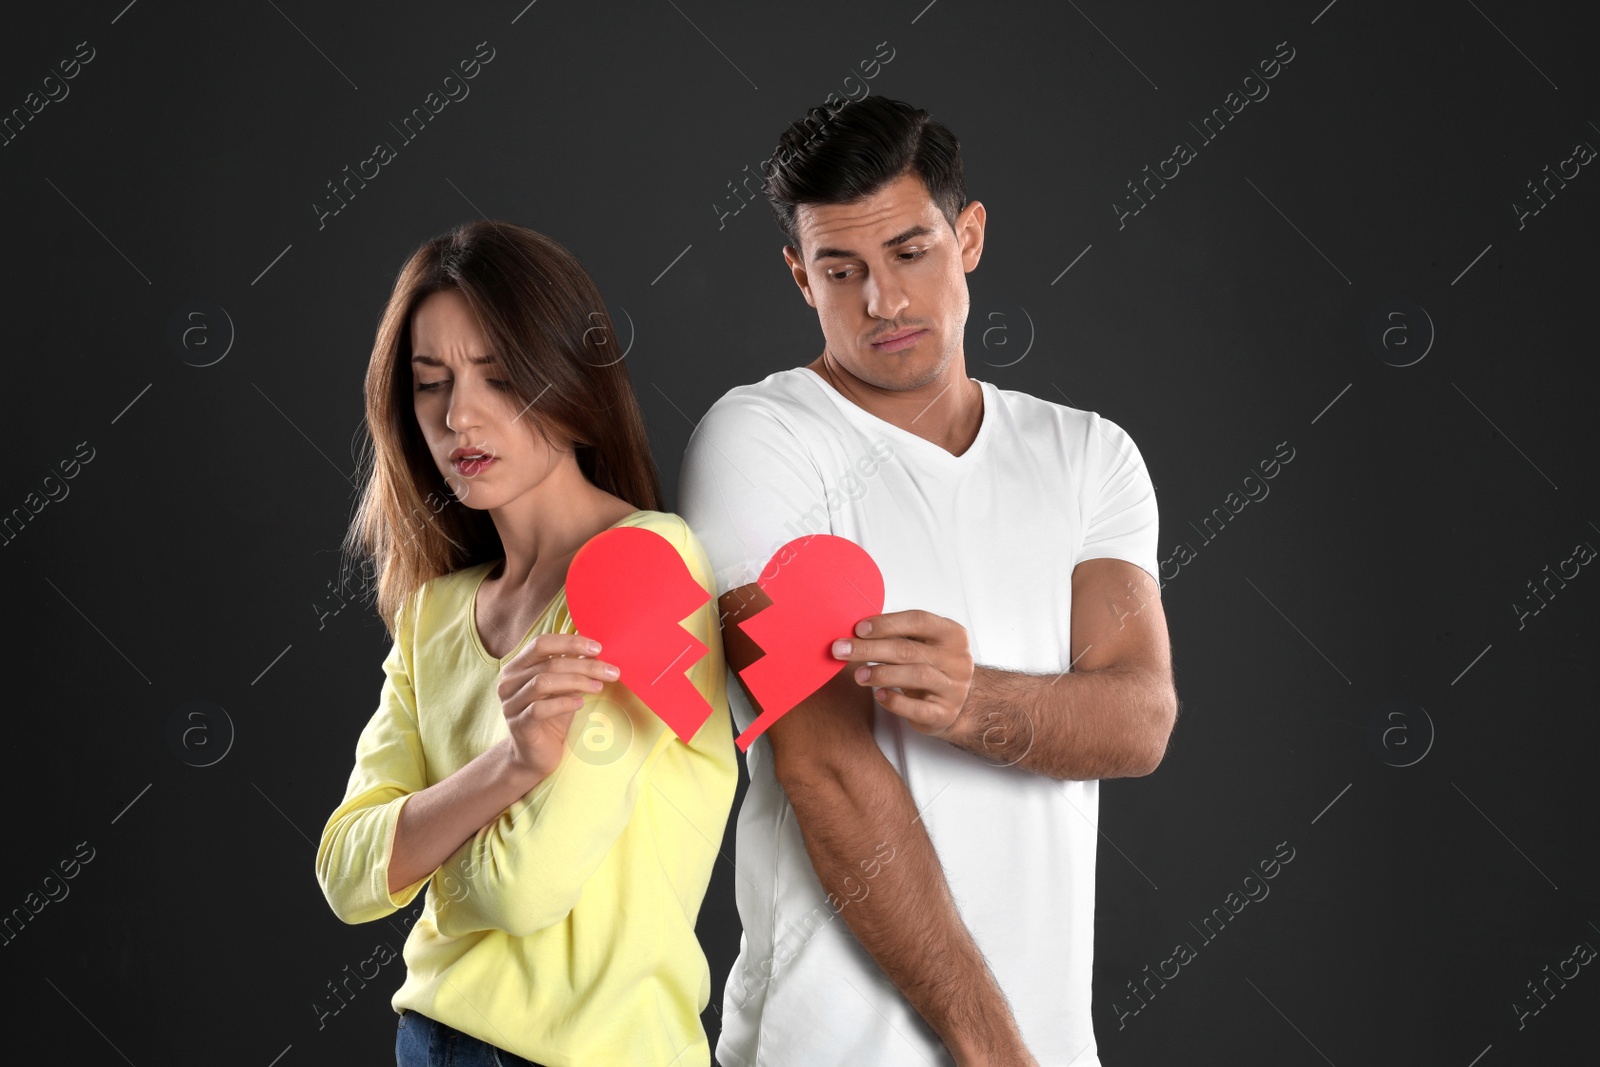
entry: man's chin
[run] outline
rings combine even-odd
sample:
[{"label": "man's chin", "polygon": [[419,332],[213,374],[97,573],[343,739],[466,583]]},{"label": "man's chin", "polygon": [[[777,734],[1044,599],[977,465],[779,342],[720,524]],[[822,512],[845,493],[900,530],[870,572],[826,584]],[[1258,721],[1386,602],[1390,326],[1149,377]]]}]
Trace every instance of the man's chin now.
[{"label": "man's chin", "polygon": [[944,363],[909,354],[873,352],[864,362],[860,370],[852,369],[857,377],[879,388],[900,391],[919,389],[938,379],[944,367]]}]

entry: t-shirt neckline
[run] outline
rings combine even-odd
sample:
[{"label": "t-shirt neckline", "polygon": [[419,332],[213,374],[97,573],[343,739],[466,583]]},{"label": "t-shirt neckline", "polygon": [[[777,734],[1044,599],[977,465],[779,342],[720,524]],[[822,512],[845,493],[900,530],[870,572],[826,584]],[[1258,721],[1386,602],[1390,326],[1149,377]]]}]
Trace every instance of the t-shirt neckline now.
[{"label": "t-shirt neckline", "polygon": [[[486,664],[499,668],[522,651],[553,609],[565,599],[566,583],[563,582],[511,651],[504,658],[496,658],[488,652],[482,641],[476,622],[476,603],[478,592],[489,574],[501,560],[497,559],[481,565],[485,568],[472,587],[472,593],[467,602],[465,624],[476,652]],[[644,513],[646,509],[637,509],[606,528],[615,529]]]},{"label": "t-shirt neckline", "polygon": [[995,420],[995,400],[988,383],[968,376],[968,380],[979,384],[983,402],[983,411],[978,431],[972,442],[962,454],[956,455],[939,445],[884,419],[861,407],[842,394],[820,374],[807,365],[796,369],[805,377],[811,381],[850,418],[888,433],[933,457],[937,461],[954,466],[971,465],[991,435],[991,427]]}]

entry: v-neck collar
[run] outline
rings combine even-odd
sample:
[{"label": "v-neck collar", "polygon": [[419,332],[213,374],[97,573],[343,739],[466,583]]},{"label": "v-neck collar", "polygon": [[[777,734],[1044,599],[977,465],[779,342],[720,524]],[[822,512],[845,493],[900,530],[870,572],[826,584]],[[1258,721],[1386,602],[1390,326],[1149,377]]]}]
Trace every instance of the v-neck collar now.
[{"label": "v-neck collar", "polygon": [[[495,657],[485,648],[476,621],[476,604],[478,592],[488,576],[502,561],[497,559],[481,564],[483,571],[472,584],[472,593],[467,599],[465,623],[471,642],[477,653],[486,664],[501,667],[522,650],[544,623],[548,615],[559,605],[565,603],[566,585],[564,581],[511,651],[504,657]],[[645,513],[645,509],[637,509],[610,526],[608,530],[634,524],[634,520]]]},{"label": "v-neck collar", "polygon": [[973,441],[963,453],[956,455],[941,446],[878,416],[861,407],[842,394],[820,374],[809,367],[799,367],[798,371],[817,386],[850,419],[863,427],[885,433],[932,457],[933,461],[958,469],[974,466],[991,433],[991,427],[998,417],[996,411],[998,399],[990,383],[970,378],[980,386],[983,408],[979,429]]}]

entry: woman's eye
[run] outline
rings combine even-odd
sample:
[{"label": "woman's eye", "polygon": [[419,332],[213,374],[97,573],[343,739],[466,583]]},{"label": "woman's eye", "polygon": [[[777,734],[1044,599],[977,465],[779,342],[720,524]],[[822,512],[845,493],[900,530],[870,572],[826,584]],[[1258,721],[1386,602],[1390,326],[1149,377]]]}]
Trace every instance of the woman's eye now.
[{"label": "woman's eye", "polygon": [[[415,388],[419,391],[431,391],[449,383],[451,379],[442,379],[431,382],[418,382]],[[508,390],[512,388],[511,383],[500,380],[488,379],[488,383],[501,390]]]}]

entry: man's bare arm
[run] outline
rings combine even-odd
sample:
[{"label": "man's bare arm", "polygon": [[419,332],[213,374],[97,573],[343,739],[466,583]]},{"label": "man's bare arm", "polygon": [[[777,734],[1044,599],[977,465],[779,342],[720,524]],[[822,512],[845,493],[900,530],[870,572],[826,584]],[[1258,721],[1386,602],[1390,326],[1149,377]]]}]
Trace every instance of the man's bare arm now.
[{"label": "man's bare arm", "polygon": [[[1009,1005],[956,908],[938,858],[902,778],[885,759],[872,734],[873,710],[869,692],[854,682],[850,666],[766,730],[775,773],[794,810],[812,864],[825,890],[851,902],[839,912],[858,941],[963,1065],[1035,1063],[1023,1044]],[[761,650],[733,623],[756,613],[771,602],[756,585],[745,585],[720,597],[725,653],[730,669],[739,670],[761,656]],[[894,862],[879,867],[868,892],[858,900],[846,890],[882,841],[894,846]]]},{"label": "man's bare arm", "polygon": [[1143,569],[1125,561],[1107,558],[1083,561],[1074,569],[1070,670],[1057,675],[1033,675],[984,666],[976,666],[966,703],[952,727],[940,737],[996,763],[1014,765],[1054,778],[1084,780],[1147,775],[1162,762],[1178,710],[1166,623],[1157,584]]},{"label": "man's bare arm", "polygon": [[852,662],[851,676],[858,686],[875,687],[876,701],[922,733],[948,741],[999,765],[1013,765],[1061,779],[1094,779],[1149,774],[1162,760],[1178,710],[1166,626],[1157,584],[1143,569],[1119,559],[1092,559],[1074,568],[1069,670],[1053,675],[1033,675],[973,664],[965,629],[958,622],[926,611],[908,610],[870,616],[858,622],[856,636],[834,642],[833,656]]}]

